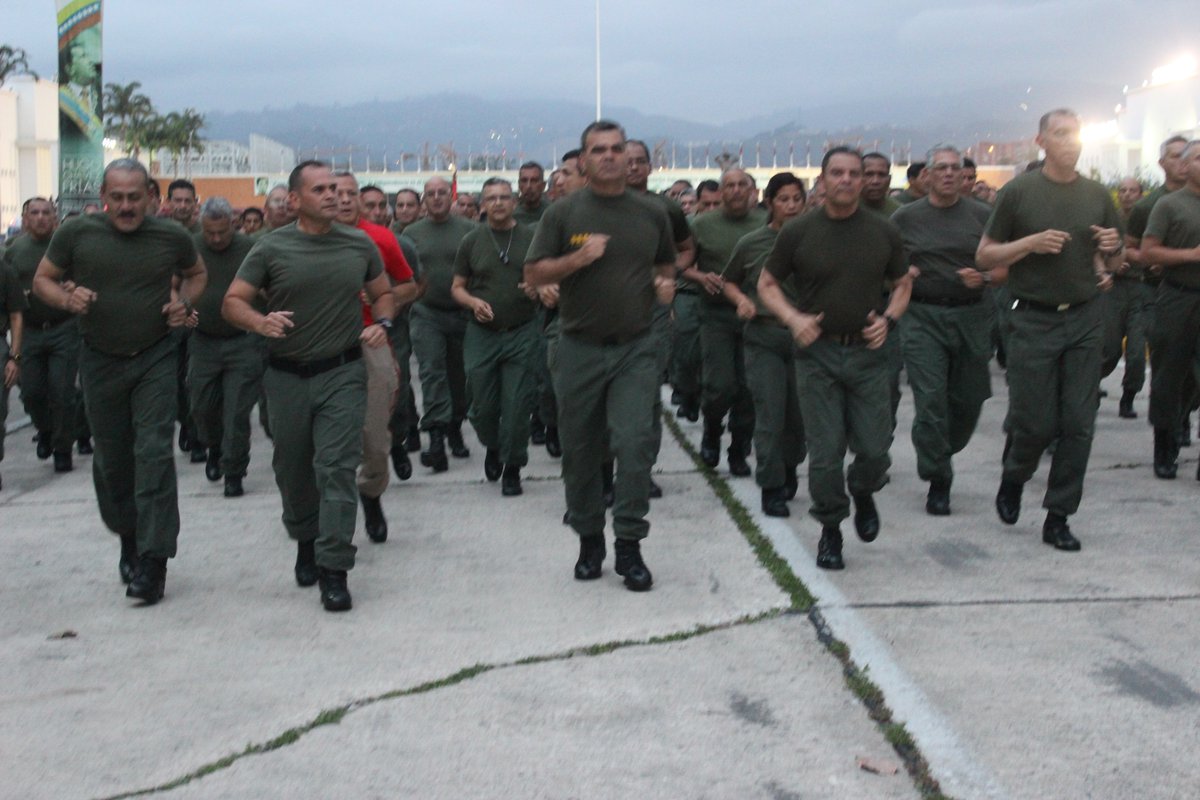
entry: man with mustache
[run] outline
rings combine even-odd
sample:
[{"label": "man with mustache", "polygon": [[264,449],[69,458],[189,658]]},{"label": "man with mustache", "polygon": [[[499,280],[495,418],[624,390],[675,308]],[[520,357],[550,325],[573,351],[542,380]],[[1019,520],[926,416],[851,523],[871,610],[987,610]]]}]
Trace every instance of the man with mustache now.
[{"label": "man with mustache", "polygon": [[[172,444],[175,415],[175,381],[178,354],[168,332],[195,319],[191,305],[207,284],[207,273],[190,234],[175,223],[147,216],[146,194],[149,177],[144,166],[134,159],[117,159],[106,167],[100,188],[105,213],[81,215],[66,222],[55,233],[34,277],[33,293],[47,305],[79,315],[83,341],[79,365],[85,403],[94,438],[93,479],[103,522],[121,538],[120,576],[128,585],[126,595],[152,605],[163,597],[167,559],[174,557],[180,524]],[[172,283],[180,279],[174,296]],[[61,282],[69,279],[70,291]]]}]

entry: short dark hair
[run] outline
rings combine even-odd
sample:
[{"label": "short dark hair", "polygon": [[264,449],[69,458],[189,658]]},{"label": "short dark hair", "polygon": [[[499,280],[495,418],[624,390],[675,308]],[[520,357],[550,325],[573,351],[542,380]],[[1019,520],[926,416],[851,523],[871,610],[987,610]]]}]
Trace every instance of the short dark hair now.
[{"label": "short dark hair", "polygon": [[406,187],[397,191],[393,199],[397,199],[400,195],[408,193],[413,195],[419,204],[421,201],[421,194],[416,190],[410,187]]},{"label": "short dark hair", "polygon": [[287,184],[289,192],[298,192],[303,185],[302,174],[305,169],[312,168],[327,168],[330,166],[325,162],[314,159],[310,159],[301,162],[295,166],[289,175]]},{"label": "short dark hair", "polygon": [[1166,156],[1167,151],[1170,146],[1176,143],[1188,144],[1188,139],[1182,135],[1176,134],[1165,140],[1160,146],[1160,159]]},{"label": "short dark hair", "polygon": [[22,214],[26,213],[30,205],[35,202],[44,202],[50,204],[53,209],[53,202],[44,197],[40,196],[35,196],[27,199],[23,202],[21,209]]},{"label": "short dark hair", "polygon": [[976,162],[972,159],[964,156],[962,160],[962,165],[964,169],[975,169],[977,166]]},{"label": "short dark hair", "polygon": [[877,151],[873,151],[862,155],[862,159],[864,162],[868,159],[875,159],[884,161],[890,171],[891,165],[891,161],[887,156]]},{"label": "short dark hair", "polygon": [[919,176],[920,172],[926,168],[926,161],[921,161],[919,162],[911,162],[906,171],[906,177],[910,182]]},{"label": "short dark hair", "polygon": [[536,169],[540,173],[544,175],[544,169],[541,164],[536,161],[530,160],[522,163],[518,169],[518,172],[530,169]]},{"label": "short dark hair", "polygon": [[364,194],[369,191],[376,192],[382,194],[386,201],[387,197],[387,193],[380,187],[374,184],[368,184],[360,187],[359,191],[360,195]]},{"label": "short dark hair", "polygon": [[185,179],[174,179],[168,186],[167,195],[168,199],[176,189],[184,189],[190,191],[194,197],[197,194],[195,186],[193,183]]},{"label": "short dark hair", "polygon": [[574,159],[578,159],[582,151],[579,149],[572,149],[563,154],[561,159],[561,163],[565,163],[566,161]]},{"label": "short dark hair", "polygon": [[242,213],[243,220],[248,215],[256,215],[260,220],[264,218],[264,213],[260,208],[251,206],[244,209]]},{"label": "short dark hair", "polygon": [[798,186],[800,190],[802,200],[807,198],[807,193],[803,181],[791,172],[781,172],[774,175],[770,178],[764,190],[764,200],[768,203],[773,200],[780,190],[791,185]]},{"label": "short dark hair", "polygon": [[580,138],[580,146],[581,150],[586,149],[586,142],[589,135],[595,132],[603,132],[618,131],[623,141],[626,137],[626,133],[622,126],[612,120],[600,119],[588,125],[584,130]]},{"label": "short dark hair", "polygon": [[859,159],[861,164],[863,157],[860,151],[848,145],[838,145],[828,150],[824,155],[821,162],[821,173],[825,172],[829,163],[834,156],[841,155],[850,155]]},{"label": "short dark hair", "polygon": [[506,179],[497,176],[493,176],[485,180],[482,185],[480,194],[482,195],[482,190],[486,190],[489,186],[498,185],[504,185],[508,187],[511,192],[512,188],[512,185],[510,181]]},{"label": "short dark hair", "polygon": [[628,139],[626,142],[626,147],[633,145],[638,145],[644,150],[648,161],[652,161],[651,151],[645,142],[639,139]]},{"label": "short dark hair", "polygon": [[1051,110],[1042,115],[1039,121],[1038,131],[1040,135],[1048,129],[1051,119],[1056,116],[1068,116],[1078,121],[1079,117],[1077,113],[1071,109],[1063,107]]},{"label": "short dark hair", "polygon": [[116,171],[124,171],[141,173],[148,185],[150,179],[148,171],[144,164],[135,159],[129,158],[120,158],[109,163],[104,169],[101,186],[102,190],[105,187],[109,173]]},{"label": "short dark hair", "polygon": [[698,198],[700,197],[703,192],[720,191],[720,184],[716,181],[709,178],[698,183],[695,190]]}]

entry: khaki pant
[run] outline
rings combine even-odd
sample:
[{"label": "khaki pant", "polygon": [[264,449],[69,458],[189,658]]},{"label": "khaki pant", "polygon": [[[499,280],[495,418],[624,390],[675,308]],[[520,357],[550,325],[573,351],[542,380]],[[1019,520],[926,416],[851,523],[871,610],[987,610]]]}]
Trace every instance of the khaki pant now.
[{"label": "khaki pant", "polygon": [[375,348],[363,345],[363,359],[366,370],[366,396],[365,419],[362,434],[362,462],[358,470],[357,483],[358,490],[362,495],[372,498],[379,498],[387,487],[389,480],[389,457],[392,441],[389,424],[397,400],[400,381],[400,374],[390,344]]}]

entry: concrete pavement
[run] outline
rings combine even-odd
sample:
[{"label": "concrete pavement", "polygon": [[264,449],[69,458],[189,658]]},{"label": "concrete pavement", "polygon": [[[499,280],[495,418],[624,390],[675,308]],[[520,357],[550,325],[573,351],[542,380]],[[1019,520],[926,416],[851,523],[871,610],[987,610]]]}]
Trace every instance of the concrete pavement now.
[{"label": "concrete pavement", "polygon": [[[564,526],[557,464],[535,447],[522,498],[506,499],[482,479],[482,448],[437,477],[424,470],[385,493],[392,538],[378,546],[359,536],[359,564],[349,577],[356,610],[341,616],[321,611],[315,589],[298,589],[290,574],[295,550],[282,531],[265,441],[256,439],[246,497],[227,501],[182,454],[177,458],[184,525],[179,558],[171,562],[165,601],[153,608],[131,608],[116,577],[117,540],[101,530],[84,457],[70,475],[54,476],[21,432],[10,437],[0,500],[0,552],[9,568],[0,614],[0,756],[9,795],[27,797],[111,797],[186,780],[167,797],[562,797],[861,798],[918,796],[908,776],[863,772],[856,759],[897,767],[901,762],[844,683],[840,665],[766,572],[687,455],[668,437],[656,477],[668,495],[654,504],[646,554],[656,585],[646,596],[626,592],[610,569],[593,585],[571,580],[576,543]],[[1039,541],[1046,465],[1026,490],[1021,521],[1009,529],[994,517],[1005,387],[998,377],[976,439],[958,459],[951,518],[928,518],[908,439],[911,399],[906,387],[890,485],[878,497],[884,532],[872,546],[847,536],[845,573],[823,573],[812,564],[819,527],[807,517],[804,481],[789,520],[765,520],[751,479],[730,479],[728,484],[818,600],[817,611],[914,736],[944,791],[957,798],[1192,797],[1200,784],[1196,610],[1200,600],[1200,544],[1196,529],[1196,448],[1184,451],[1178,481],[1153,479],[1143,395],[1137,422],[1117,419],[1115,395],[1102,405],[1083,507],[1071,522],[1084,551],[1062,555]],[[689,440],[698,441],[699,425],[683,425]]]}]

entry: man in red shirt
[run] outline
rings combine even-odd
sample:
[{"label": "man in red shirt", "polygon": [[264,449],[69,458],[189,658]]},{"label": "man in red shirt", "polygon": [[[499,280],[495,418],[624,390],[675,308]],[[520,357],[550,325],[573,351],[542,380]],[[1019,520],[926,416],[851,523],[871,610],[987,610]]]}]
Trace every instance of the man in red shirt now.
[{"label": "man in red shirt", "polygon": [[[364,348],[363,356],[367,371],[367,405],[363,436],[363,460],[356,480],[364,512],[366,532],[371,541],[378,543],[386,541],[388,530],[380,498],[389,481],[388,461],[391,441],[388,425],[399,384],[399,371],[390,347]],[[414,300],[418,291],[412,271],[404,257],[396,237],[385,227],[361,219],[358,180],[348,172],[335,173],[337,184],[338,212],[337,222],[360,229],[374,242],[379,251],[386,271],[392,280],[395,305],[399,308]],[[369,305],[363,302],[364,327],[374,324]],[[391,320],[378,320],[380,324],[391,334]]]}]

